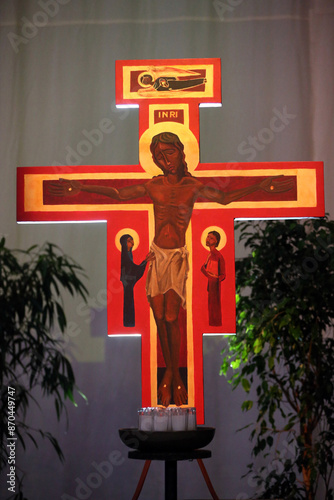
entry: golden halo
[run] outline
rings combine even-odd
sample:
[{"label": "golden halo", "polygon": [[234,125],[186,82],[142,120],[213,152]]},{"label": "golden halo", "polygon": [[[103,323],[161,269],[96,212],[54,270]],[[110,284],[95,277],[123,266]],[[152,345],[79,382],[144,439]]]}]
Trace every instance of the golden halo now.
[{"label": "golden halo", "polygon": [[206,245],[206,238],[208,233],[215,230],[215,231],[219,232],[219,233],[221,237],[219,245],[217,246],[217,250],[220,250],[225,247],[227,241],[227,237],[225,232],[221,227],[215,226],[209,226],[202,232],[201,239],[201,243],[203,247],[207,250],[208,248]]},{"label": "golden halo", "polygon": [[[143,71],[145,72],[140,73],[137,80],[139,85],[145,88],[152,87],[152,85],[154,81],[154,74],[152,72],[148,71]],[[145,75],[147,75],[152,77],[152,83],[148,84],[143,84],[140,79]]]},{"label": "golden halo", "polygon": [[132,228],[124,228],[119,231],[118,232],[115,237],[115,245],[120,252],[121,250],[120,238],[125,234],[127,234],[131,235],[134,241],[134,245],[132,249],[134,251],[139,245],[140,239],[138,233]]},{"label": "golden halo", "polygon": [[145,171],[153,176],[162,174],[162,170],[154,163],[150,149],[152,138],[159,133],[167,132],[171,132],[177,135],[184,146],[185,159],[190,173],[193,173],[199,162],[199,147],[197,139],[191,130],[183,125],[175,122],[171,123],[162,122],[154,125],[145,131],[139,139],[139,160],[141,165]]}]

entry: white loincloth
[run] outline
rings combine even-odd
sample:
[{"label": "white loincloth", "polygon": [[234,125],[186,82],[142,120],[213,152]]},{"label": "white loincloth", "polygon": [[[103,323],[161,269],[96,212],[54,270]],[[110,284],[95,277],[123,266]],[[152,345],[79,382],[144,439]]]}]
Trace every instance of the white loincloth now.
[{"label": "white loincloth", "polygon": [[155,260],[151,261],[150,264],[147,275],[146,286],[146,291],[147,297],[154,297],[161,294],[165,294],[168,290],[172,289],[182,298],[182,307],[186,308],[186,282],[189,270],[188,257],[189,252],[185,246],[181,248],[173,249],[162,249],[152,242],[150,249],[155,255]]}]

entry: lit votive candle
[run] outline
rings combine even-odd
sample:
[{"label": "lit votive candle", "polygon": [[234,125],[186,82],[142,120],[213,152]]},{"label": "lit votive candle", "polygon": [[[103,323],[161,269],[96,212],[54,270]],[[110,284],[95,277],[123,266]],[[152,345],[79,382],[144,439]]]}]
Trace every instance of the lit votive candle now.
[{"label": "lit votive candle", "polygon": [[151,408],[144,408],[138,411],[138,424],[139,430],[146,431],[153,431],[153,412]]},{"label": "lit votive candle", "polygon": [[167,431],[168,429],[168,414],[165,409],[159,408],[158,408],[154,410],[154,418],[153,416],[154,423],[153,425],[154,431]]},{"label": "lit votive candle", "polygon": [[186,410],[185,408],[173,408],[172,413],[172,430],[175,431],[185,431],[186,429],[186,424],[187,420],[186,419],[187,415]]},{"label": "lit votive candle", "polygon": [[192,407],[191,407],[187,409],[187,430],[196,430],[197,426],[196,419],[196,408]]},{"label": "lit votive candle", "polygon": [[167,430],[170,431],[172,431],[172,412],[173,408],[168,407],[167,409],[166,407],[166,411],[168,416],[168,426]]}]

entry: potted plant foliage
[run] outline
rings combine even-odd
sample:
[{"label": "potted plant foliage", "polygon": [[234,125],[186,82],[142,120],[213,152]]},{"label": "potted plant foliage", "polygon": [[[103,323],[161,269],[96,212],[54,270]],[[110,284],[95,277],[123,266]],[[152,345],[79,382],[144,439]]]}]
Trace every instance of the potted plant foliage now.
[{"label": "potted plant foliage", "polygon": [[[231,338],[223,353],[222,373],[227,376],[234,389],[241,384],[248,396],[242,405],[242,410],[255,412],[256,420],[248,426],[253,444],[253,463],[249,464],[249,474],[256,478],[261,494],[260,498],[281,498],[287,500],[332,500],[334,496],[331,480],[334,462],[333,448],[334,438],[334,348],[333,330],[334,310],[334,222],[324,218],[299,222],[295,221],[277,222],[245,222],[238,224],[241,231],[240,239],[251,252],[249,256],[236,262],[237,304],[237,335]],[[264,456],[267,462],[275,465],[256,469],[256,456]],[[286,443],[292,453],[282,453],[282,442]]]},{"label": "potted plant foliage", "polygon": [[86,302],[87,290],[82,281],[84,276],[82,268],[53,244],[47,243],[40,247],[34,246],[25,251],[7,249],[4,237],[0,242],[0,355],[1,399],[0,417],[1,421],[1,468],[8,479],[8,487],[10,498],[24,499],[21,480],[16,464],[15,455],[15,446],[21,444],[25,450],[27,438],[38,447],[38,436],[48,439],[53,446],[58,456],[62,461],[63,455],[56,438],[49,432],[41,429],[34,429],[26,423],[26,419],[31,403],[35,403],[34,390],[40,387],[43,397],[53,397],[58,421],[66,408],[64,403],[67,398],[75,404],[73,392],[75,388],[75,379],[71,364],[63,350],[63,338],[52,334],[58,328],[63,335],[66,329],[66,320],[61,293],[66,291],[72,295],[79,294]]}]

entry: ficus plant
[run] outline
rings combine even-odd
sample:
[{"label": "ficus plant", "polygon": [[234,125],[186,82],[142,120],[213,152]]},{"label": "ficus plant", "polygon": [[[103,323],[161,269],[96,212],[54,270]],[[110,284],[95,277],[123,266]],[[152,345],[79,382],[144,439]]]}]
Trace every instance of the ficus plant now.
[{"label": "ficus plant", "polygon": [[[43,397],[52,398],[58,420],[66,414],[66,399],[75,404],[74,393],[76,388],[75,377],[69,360],[64,349],[64,338],[67,323],[64,309],[63,294],[68,291],[72,296],[79,295],[86,302],[87,290],[83,282],[85,277],[82,267],[63,253],[56,245],[49,243],[24,250],[12,250],[7,248],[5,239],[1,238],[0,245],[0,362],[1,396],[0,418],[1,422],[1,455],[0,468],[6,474],[15,470],[15,479],[16,487],[9,489],[10,498],[25,499],[22,486],[22,478],[15,464],[15,456],[7,445],[14,442],[26,449],[27,440],[32,441],[38,449],[39,437],[49,440],[61,461],[64,457],[56,438],[47,430],[34,428],[28,424],[26,418],[33,403],[42,406],[40,398],[38,404],[35,398],[35,392],[38,387]],[[80,396],[85,397],[79,390]]]},{"label": "ficus plant", "polygon": [[[244,411],[250,411],[256,420],[247,426],[253,445],[252,451],[253,461],[248,467],[248,473],[255,477],[261,494],[259,498],[278,498],[288,500],[333,500],[334,494],[331,482],[334,463],[334,345],[333,332],[334,310],[334,222],[325,218],[302,221],[266,222],[243,222],[238,224],[240,231],[239,239],[251,253],[236,263],[237,335],[230,338],[223,351],[222,373],[227,377],[233,388],[241,385],[248,395],[242,405]],[[264,457],[271,467],[256,468],[257,457]],[[282,442],[286,444],[292,453],[282,453]]]}]

